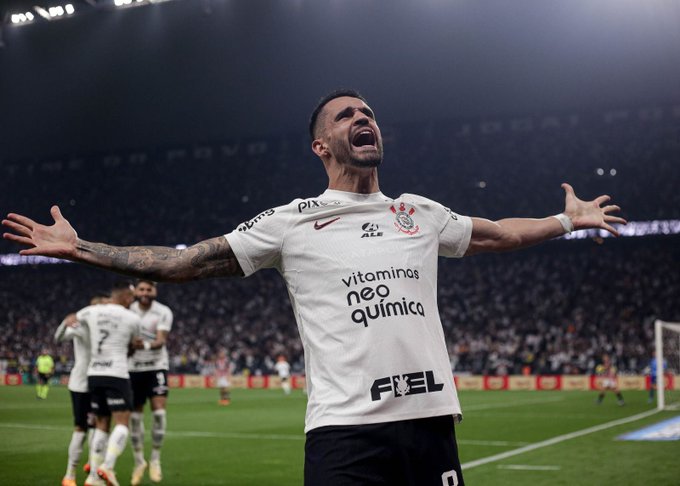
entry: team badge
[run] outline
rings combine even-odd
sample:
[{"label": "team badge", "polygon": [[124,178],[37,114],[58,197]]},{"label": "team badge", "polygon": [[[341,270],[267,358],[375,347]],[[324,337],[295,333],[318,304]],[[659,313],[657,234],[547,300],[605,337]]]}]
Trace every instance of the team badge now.
[{"label": "team badge", "polygon": [[407,209],[406,205],[402,202],[397,210],[393,205],[389,208],[396,216],[394,224],[398,231],[411,235],[418,233],[419,227],[413,220],[412,216],[415,212],[415,208],[411,207]]}]

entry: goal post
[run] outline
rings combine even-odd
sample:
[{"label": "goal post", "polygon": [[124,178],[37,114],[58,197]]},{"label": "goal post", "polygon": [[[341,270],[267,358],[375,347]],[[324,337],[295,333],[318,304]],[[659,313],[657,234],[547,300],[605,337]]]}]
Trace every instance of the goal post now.
[{"label": "goal post", "polygon": [[[675,408],[680,407],[680,393],[678,384],[674,382],[680,378],[680,323],[676,322],[668,322],[657,320],[655,322],[655,349],[657,394],[657,409],[662,410],[670,407]],[[674,378],[669,382],[666,381],[665,375],[670,375]]]}]

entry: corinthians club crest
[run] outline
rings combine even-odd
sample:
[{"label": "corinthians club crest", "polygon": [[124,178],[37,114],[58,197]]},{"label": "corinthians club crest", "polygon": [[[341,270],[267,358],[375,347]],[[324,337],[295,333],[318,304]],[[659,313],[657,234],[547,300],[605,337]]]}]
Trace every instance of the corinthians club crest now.
[{"label": "corinthians club crest", "polygon": [[394,224],[398,231],[411,235],[418,233],[420,227],[414,223],[412,216],[415,212],[415,207],[406,208],[408,207],[402,202],[397,210],[393,205],[389,209],[395,214],[396,218]]}]

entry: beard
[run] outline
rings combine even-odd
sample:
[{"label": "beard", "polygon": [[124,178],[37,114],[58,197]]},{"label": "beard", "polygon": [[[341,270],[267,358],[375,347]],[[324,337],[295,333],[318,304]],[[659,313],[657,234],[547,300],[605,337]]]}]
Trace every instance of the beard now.
[{"label": "beard", "polygon": [[376,145],[377,150],[368,152],[360,152],[358,153],[352,150],[352,146],[345,143],[337,143],[334,152],[338,161],[357,168],[373,168],[377,167],[382,163],[383,157],[383,148],[381,143],[379,140]]}]

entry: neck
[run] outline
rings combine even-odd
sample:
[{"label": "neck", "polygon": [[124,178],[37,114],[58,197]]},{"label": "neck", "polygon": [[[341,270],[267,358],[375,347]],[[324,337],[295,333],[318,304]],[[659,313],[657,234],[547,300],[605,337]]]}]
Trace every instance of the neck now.
[{"label": "neck", "polygon": [[326,170],[328,175],[329,181],[328,189],[364,194],[379,192],[378,173],[376,167],[368,168],[360,168],[337,163],[332,163],[326,164]]}]

